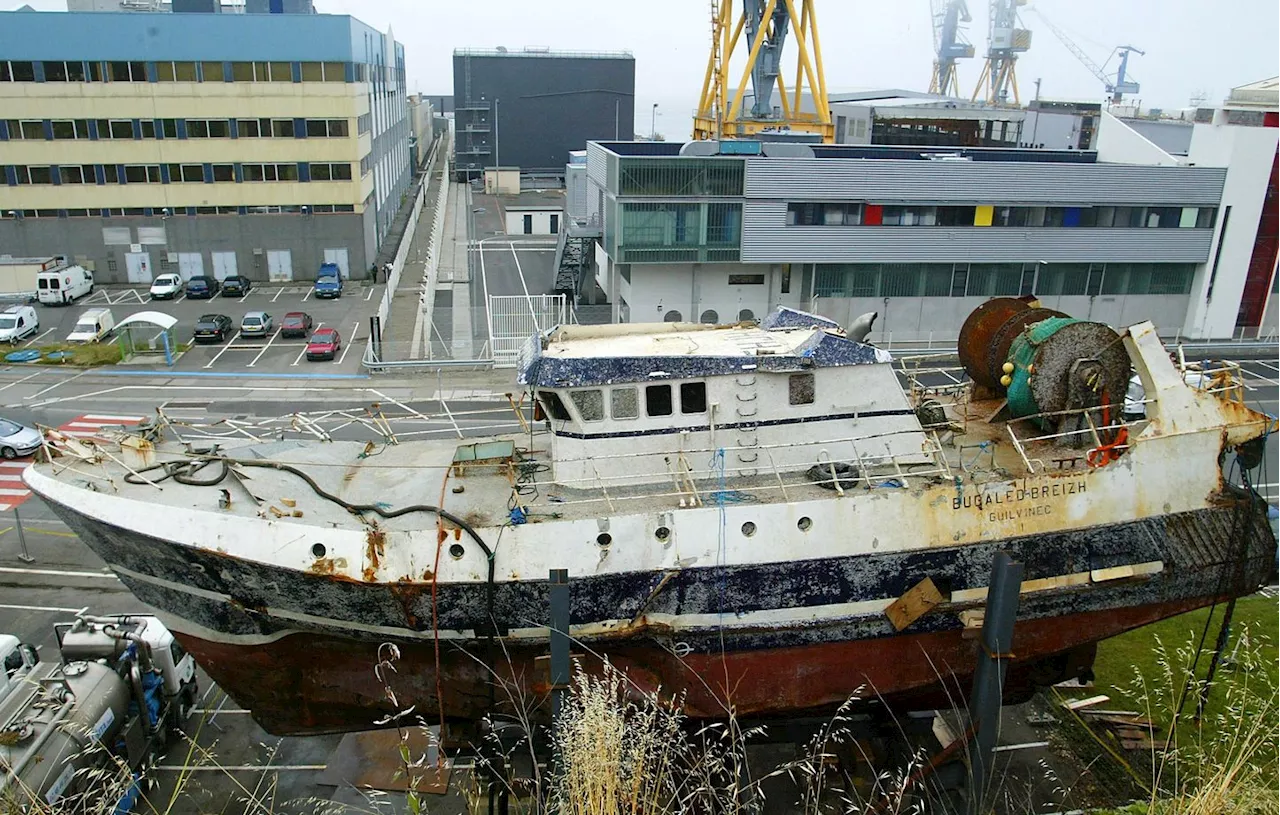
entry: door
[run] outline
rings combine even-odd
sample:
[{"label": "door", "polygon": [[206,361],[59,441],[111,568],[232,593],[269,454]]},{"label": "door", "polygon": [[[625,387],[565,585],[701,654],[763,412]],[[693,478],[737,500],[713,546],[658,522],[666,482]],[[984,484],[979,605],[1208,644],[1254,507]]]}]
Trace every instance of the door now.
[{"label": "door", "polygon": [[192,277],[204,274],[202,253],[197,252],[195,253],[177,253],[179,273],[184,282]]},{"label": "door", "polygon": [[237,274],[237,258],[235,252],[212,252],[211,254],[214,274],[215,278],[220,281]]},{"label": "door", "polygon": [[269,280],[275,282],[292,281],[292,275],[291,254],[290,250],[267,250]]},{"label": "door", "polygon": [[348,250],[345,248],[323,249],[324,263],[336,263],[340,270],[341,277],[344,279],[350,279],[348,263]]},{"label": "door", "polygon": [[533,234],[533,217],[530,213],[523,216],[523,234]]},{"label": "door", "polygon": [[558,234],[559,228],[559,215],[554,213],[549,215],[549,230],[550,234]]},{"label": "door", "polygon": [[128,282],[150,284],[152,280],[152,269],[150,252],[130,252],[125,255]]}]

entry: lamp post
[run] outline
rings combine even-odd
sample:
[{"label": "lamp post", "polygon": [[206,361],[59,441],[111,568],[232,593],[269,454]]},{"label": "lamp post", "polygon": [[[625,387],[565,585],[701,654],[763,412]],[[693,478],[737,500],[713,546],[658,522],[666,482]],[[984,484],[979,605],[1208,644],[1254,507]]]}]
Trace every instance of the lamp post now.
[{"label": "lamp post", "polygon": [[651,114],[651,140],[656,140],[656,115],[659,105],[658,103],[653,103]]}]

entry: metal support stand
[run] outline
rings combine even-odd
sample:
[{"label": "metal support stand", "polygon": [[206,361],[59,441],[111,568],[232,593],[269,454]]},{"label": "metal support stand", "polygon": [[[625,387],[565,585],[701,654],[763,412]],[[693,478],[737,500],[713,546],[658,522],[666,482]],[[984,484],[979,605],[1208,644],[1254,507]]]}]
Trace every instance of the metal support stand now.
[{"label": "metal support stand", "polygon": [[370,334],[373,357],[373,362],[382,362],[381,326],[381,318],[375,314],[370,317]]},{"label": "metal support stand", "polygon": [[28,551],[23,528],[17,507],[13,510],[15,528],[19,540],[20,552],[18,556],[21,561],[25,563],[33,563],[35,559],[31,556]]},{"label": "metal support stand", "polygon": [[992,757],[999,731],[1003,687],[1009,659],[1013,657],[1011,646],[1023,572],[1023,564],[1014,562],[1007,553],[1000,551],[995,554],[987,598],[979,651],[970,703],[970,716],[975,735],[970,752],[970,783],[968,809],[969,815],[980,815],[990,774]]}]

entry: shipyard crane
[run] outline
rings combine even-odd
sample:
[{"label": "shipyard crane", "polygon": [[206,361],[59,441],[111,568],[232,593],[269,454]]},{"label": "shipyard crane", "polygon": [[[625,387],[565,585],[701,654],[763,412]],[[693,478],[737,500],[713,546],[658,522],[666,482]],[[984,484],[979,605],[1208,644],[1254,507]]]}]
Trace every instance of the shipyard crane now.
[{"label": "shipyard crane", "polygon": [[1018,55],[1030,49],[1031,31],[1019,27],[1017,8],[1026,4],[1026,0],[989,0],[988,49],[982,72],[972,95],[973,100],[983,99],[990,104],[1020,104],[1015,69]]},{"label": "shipyard crane", "polygon": [[960,91],[956,68],[957,59],[974,57],[974,46],[965,40],[959,24],[972,22],[965,0],[931,0],[931,7],[935,58],[929,92],[949,96],[960,96]]},{"label": "shipyard crane", "polygon": [[[1144,51],[1132,45],[1121,45],[1114,48],[1105,63],[1101,67],[1093,60],[1063,31],[1038,9],[1029,7],[1028,11],[1035,12],[1040,19],[1063,44],[1090,72],[1102,82],[1107,93],[1111,95],[1112,104],[1121,103],[1124,93],[1135,94],[1141,89],[1139,83],[1127,77],[1128,62],[1131,52],[1145,55]],[[1116,75],[1112,77],[1105,72],[1105,65],[1119,53],[1119,63]]]},{"label": "shipyard crane", "polygon": [[[699,140],[750,137],[767,132],[789,132],[815,135],[828,144],[835,139],[823,73],[814,0],[740,0],[742,10],[735,15],[735,0],[712,0],[712,44],[698,109],[694,121],[694,138]],[[781,56],[788,38],[794,41],[795,63],[794,82],[787,87]],[[736,52],[746,54],[745,63],[733,78],[730,65]]]}]

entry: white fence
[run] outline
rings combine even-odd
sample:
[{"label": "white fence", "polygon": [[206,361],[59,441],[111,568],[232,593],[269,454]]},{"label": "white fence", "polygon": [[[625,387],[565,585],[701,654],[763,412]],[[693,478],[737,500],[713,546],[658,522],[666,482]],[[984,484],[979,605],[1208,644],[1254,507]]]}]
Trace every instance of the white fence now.
[{"label": "white fence", "polygon": [[510,368],[515,367],[522,347],[534,333],[568,322],[569,312],[565,295],[534,295],[490,296],[489,302],[490,335],[492,339],[491,350],[494,367]]}]

